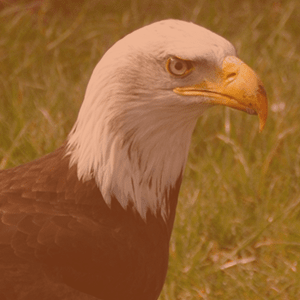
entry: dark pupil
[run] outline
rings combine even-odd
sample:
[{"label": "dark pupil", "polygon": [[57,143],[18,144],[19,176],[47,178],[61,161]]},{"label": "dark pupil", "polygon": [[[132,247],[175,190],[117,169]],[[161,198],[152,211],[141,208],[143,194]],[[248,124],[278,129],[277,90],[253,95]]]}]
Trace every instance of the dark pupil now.
[{"label": "dark pupil", "polygon": [[182,63],[180,62],[176,62],[175,66],[176,70],[181,70],[183,67]]}]

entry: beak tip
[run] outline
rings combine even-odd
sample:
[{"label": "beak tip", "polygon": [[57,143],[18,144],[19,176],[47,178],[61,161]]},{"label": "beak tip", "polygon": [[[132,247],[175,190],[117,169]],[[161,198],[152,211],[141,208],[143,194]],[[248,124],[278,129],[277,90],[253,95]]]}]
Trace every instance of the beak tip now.
[{"label": "beak tip", "polygon": [[267,118],[267,114],[263,114],[261,115],[260,113],[259,118],[259,124],[260,122],[259,130],[260,134],[262,132],[265,126]]}]

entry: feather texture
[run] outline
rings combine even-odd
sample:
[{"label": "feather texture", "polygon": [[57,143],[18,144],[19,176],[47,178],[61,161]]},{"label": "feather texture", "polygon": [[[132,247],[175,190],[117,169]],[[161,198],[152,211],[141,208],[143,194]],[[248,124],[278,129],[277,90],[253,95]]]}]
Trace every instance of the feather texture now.
[{"label": "feather texture", "polygon": [[[128,207],[125,211],[116,199],[112,199],[111,207],[107,206],[93,178],[83,183],[78,180],[76,167],[69,168],[69,157],[65,157],[66,148],[64,146],[56,151],[40,159],[10,170],[0,171],[1,188],[0,193],[0,291],[1,299],[19,300],[17,299],[96,299],[153,299],[159,295],[167,271],[168,245],[173,221],[167,224],[161,219],[149,214],[147,225],[133,208]],[[175,208],[181,179],[170,193],[170,199],[173,203],[173,211]],[[49,195],[49,185],[52,189]]]}]

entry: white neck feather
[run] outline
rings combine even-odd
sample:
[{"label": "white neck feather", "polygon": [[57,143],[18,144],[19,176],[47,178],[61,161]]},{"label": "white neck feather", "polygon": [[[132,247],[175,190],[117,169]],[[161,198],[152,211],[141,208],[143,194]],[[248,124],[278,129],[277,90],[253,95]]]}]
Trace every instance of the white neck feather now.
[{"label": "white neck feather", "polygon": [[191,136],[199,114],[199,105],[193,105],[187,98],[184,102],[171,90],[168,97],[160,91],[156,94],[144,90],[139,87],[131,87],[134,92],[128,91],[128,76],[117,72],[117,78],[105,71],[107,66],[100,61],[93,74],[88,86],[85,98],[77,120],[68,138],[68,153],[71,157],[71,165],[76,164],[78,171],[78,179],[84,181],[94,178],[107,204],[111,204],[112,196],[115,196],[125,210],[130,203],[146,222],[146,213],[149,209],[154,215],[161,214],[166,221],[169,214],[169,207],[167,201],[168,193],[184,170],[188,154]]}]

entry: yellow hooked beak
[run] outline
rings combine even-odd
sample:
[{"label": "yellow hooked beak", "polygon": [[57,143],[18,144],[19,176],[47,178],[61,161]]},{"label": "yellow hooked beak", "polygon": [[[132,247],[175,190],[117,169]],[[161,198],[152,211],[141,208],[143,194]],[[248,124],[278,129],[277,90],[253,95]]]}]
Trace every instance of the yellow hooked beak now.
[{"label": "yellow hooked beak", "polygon": [[215,105],[222,105],[244,111],[250,114],[257,114],[260,121],[260,131],[262,131],[266,122],[268,111],[268,106],[266,93],[261,81],[253,70],[238,58],[233,56],[229,56],[224,59],[221,70],[217,72],[217,78],[212,81],[206,80],[198,84],[191,86],[174,88],[174,92],[181,95],[202,96],[208,97],[209,99],[207,103]]}]

